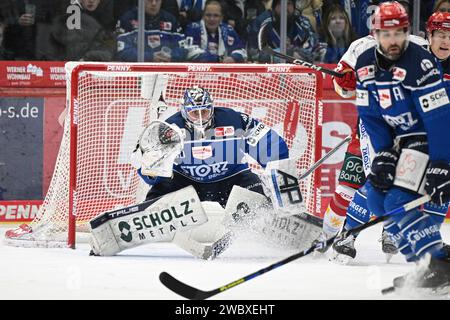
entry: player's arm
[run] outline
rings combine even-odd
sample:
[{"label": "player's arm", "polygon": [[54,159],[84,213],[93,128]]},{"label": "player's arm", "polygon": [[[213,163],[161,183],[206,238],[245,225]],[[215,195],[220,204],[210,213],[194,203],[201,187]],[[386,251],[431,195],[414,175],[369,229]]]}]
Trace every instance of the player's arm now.
[{"label": "player's arm", "polygon": [[[116,57],[119,61],[128,62],[137,62],[137,48],[136,44],[137,38],[137,31],[133,31],[128,33],[122,34],[117,37],[117,48]],[[145,51],[144,56],[145,61],[153,61],[153,50],[147,46]]]},{"label": "player's arm", "polygon": [[355,96],[356,84],[356,77],[355,70],[356,62],[359,56],[362,52],[375,45],[375,39],[371,36],[366,36],[366,37],[358,39],[352,42],[347,50],[340,60],[335,70],[336,71],[345,75],[340,78],[336,77],[332,77],[334,88],[339,95],[344,98],[351,98]]},{"label": "player's arm", "polygon": [[[427,134],[428,146],[428,151],[430,159],[430,163],[427,170],[426,179],[425,190],[432,198],[432,202],[442,205],[450,201],[450,148],[446,146],[444,141],[450,136],[450,99],[449,88],[441,78],[441,73],[432,76],[423,84],[419,87],[412,87],[412,95],[414,103],[424,122]],[[437,65],[435,69],[440,70]]]},{"label": "player's arm", "polygon": [[393,131],[385,121],[378,110],[378,101],[373,97],[371,91],[358,81],[356,93],[356,103],[359,115],[371,140],[375,154],[368,177],[372,185],[379,190],[386,190],[392,187],[394,181],[397,162],[399,157],[397,153],[393,148],[394,143],[393,139],[394,135]]},{"label": "player's arm", "polygon": [[258,162],[263,168],[271,161],[286,159],[289,157],[289,150],[287,144],[281,136],[268,126],[244,114],[241,114],[242,124],[244,129],[245,143],[245,152]]}]

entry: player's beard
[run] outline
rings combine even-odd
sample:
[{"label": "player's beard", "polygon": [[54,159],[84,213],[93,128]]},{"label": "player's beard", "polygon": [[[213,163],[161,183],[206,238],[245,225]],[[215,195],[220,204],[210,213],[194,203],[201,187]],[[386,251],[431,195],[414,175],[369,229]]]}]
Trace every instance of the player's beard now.
[{"label": "player's beard", "polygon": [[406,45],[406,41],[405,41],[402,46],[394,45],[390,45],[385,51],[382,47],[381,49],[382,53],[390,60],[394,61],[398,60],[404,51]]}]

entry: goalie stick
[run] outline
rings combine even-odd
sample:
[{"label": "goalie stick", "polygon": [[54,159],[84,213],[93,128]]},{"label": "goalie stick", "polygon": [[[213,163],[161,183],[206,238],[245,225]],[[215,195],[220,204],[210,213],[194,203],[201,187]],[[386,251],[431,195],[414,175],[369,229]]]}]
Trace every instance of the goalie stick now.
[{"label": "goalie stick", "polygon": [[[203,300],[218,294],[259,276],[284,265],[290,262],[305,256],[315,251],[316,248],[324,246],[328,246],[332,244],[337,236],[335,236],[325,241],[324,241],[303,251],[297,253],[257,271],[235,281],[229,283],[225,285],[209,291],[204,291],[188,285],[175,278],[167,272],[161,272],[159,278],[162,284],[174,292],[188,299],[195,300]],[[351,230],[347,231],[338,236],[344,237],[360,232],[365,229],[386,220],[389,216],[409,211],[429,201],[430,199],[429,195],[425,195],[389,212],[385,215],[377,218]]]},{"label": "goalie stick", "polygon": [[271,47],[267,41],[268,37],[268,30],[267,28],[268,24],[264,24],[260,29],[258,36],[258,45],[259,51],[285,60],[290,63],[303,66],[329,75],[341,78],[344,77],[344,73],[340,73],[330,69],[299,59],[293,57],[282,53],[275,50]]}]

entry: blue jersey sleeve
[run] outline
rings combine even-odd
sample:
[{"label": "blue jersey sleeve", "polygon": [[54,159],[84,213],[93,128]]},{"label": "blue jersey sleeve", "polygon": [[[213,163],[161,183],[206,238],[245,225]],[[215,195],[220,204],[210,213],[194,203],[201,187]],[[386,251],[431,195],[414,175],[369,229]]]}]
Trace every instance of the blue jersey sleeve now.
[{"label": "blue jersey sleeve", "polygon": [[357,83],[356,98],[356,103],[359,117],[364,125],[371,140],[375,153],[393,147],[393,130],[385,121],[377,109],[378,103],[368,90],[359,83]]},{"label": "blue jersey sleeve", "polygon": [[137,171],[139,176],[144,180],[144,182],[151,186],[158,184],[160,181],[160,177],[153,177],[147,176],[142,174],[141,169],[138,169]]},{"label": "blue jersey sleeve", "polygon": [[414,102],[418,111],[422,118],[426,129],[429,146],[429,154],[432,161],[442,160],[450,162],[450,149],[446,142],[450,141],[450,112],[449,87],[442,81],[441,81],[432,86],[416,90],[413,93]]},{"label": "blue jersey sleeve", "polygon": [[450,140],[450,110],[449,87],[443,79],[442,68],[435,58],[426,50],[420,48],[417,49],[418,55],[417,61],[421,68],[418,68],[421,72],[415,81],[411,81],[406,85],[411,91],[411,95],[414,105],[424,124],[428,139],[430,160],[435,161],[439,160],[450,161],[450,149],[444,142]]},{"label": "blue jersey sleeve", "polygon": [[245,144],[245,152],[259,163],[264,168],[268,162],[285,159],[289,158],[289,150],[287,145],[283,138],[276,133],[275,131],[264,124],[252,118],[245,114],[241,114],[246,137]]}]

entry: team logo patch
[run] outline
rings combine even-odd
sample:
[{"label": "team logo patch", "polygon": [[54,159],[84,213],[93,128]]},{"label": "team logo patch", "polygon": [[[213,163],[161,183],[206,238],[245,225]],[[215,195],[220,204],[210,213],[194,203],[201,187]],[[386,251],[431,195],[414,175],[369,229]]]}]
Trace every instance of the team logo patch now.
[{"label": "team logo patch", "polygon": [[397,67],[396,66],[393,70],[393,80],[403,81],[405,79],[407,71],[405,69]]},{"label": "team logo patch", "polygon": [[234,43],[234,38],[229,36],[228,35],[227,42],[229,46],[232,46]]},{"label": "team logo patch", "polygon": [[161,44],[160,36],[158,35],[150,35],[147,37],[148,45],[153,49],[159,47]]},{"label": "team logo patch", "polygon": [[234,129],[235,128],[231,126],[227,126],[225,127],[219,127],[215,128],[215,136],[218,137],[222,137],[233,136],[235,132]]},{"label": "team logo patch", "polygon": [[444,88],[437,90],[428,94],[424,95],[419,98],[421,108],[422,108],[423,112],[428,112],[432,110],[436,109],[449,104],[450,102],[447,94],[445,88]]},{"label": "team logo patch", "polygon": [[434,68],[434,66],[432,62],[428,59],[423,59],[420,64],[423,71],[427,71]]},{"label": "team logo patch", "polygon": [[379,101],[382,108],[385,109],[389,108],[392,104],[390,89],[378,89],[378,91]]},{"label": "team logo patch", "polygon": [[356,102],[357,106],[369,106],[369,100],[368,91],[366,90],[357,89],[356,92]]},{"label": "team logo patch", "polygon": [[160,29],[166,31],[170,31],[172,28],[172,23],[167,21],[161,21],[160,24]]},{"label": "team logo patch", "polygon": [[366,80],[374,78],[375,74],[375,67],[374,65],[371,65],[364,67],[357,70],[358,77],[361,82]]},{"label": "team logo patch", "polygon": [[247,137],[248,144],[252,146],[256,146],[256,145],[260,139],[270,131],[270,128],[265,126],[263,123],[259,123],[252,131],[248,138]]},{"label": "team logo patch", "polygon": [[192,147],[192,156],[196,159],[204,160],[212,157],[213,153],[212,150],[212,146],[199,146],[197,147]]}]

